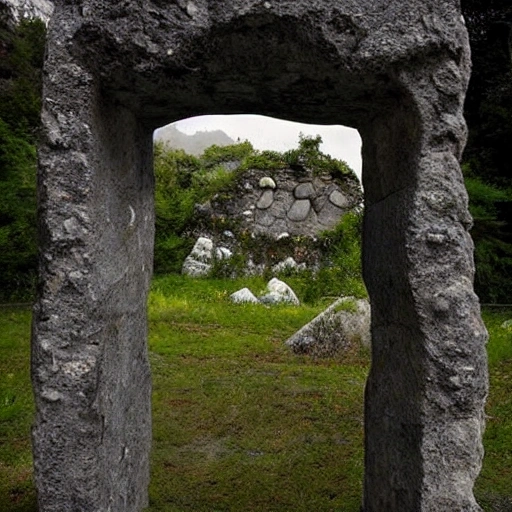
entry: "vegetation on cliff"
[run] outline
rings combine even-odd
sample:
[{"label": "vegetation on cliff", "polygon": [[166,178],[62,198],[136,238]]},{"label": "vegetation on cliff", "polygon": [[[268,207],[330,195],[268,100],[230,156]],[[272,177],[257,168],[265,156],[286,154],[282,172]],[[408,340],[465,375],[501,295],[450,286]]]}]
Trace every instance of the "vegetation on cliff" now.
[{"label": "vegetation on cliff", "polygon": [[[254,170],[262,170],[272,176],[285,169],[301,177],[307,174],[307,168],[315,175],[329,175],[349,190],[356,189],[360,195],[359,183],[356,176],[346,163],[321,153],[319,148],[322,138],[301,136],[297,148],[283,153],[271,151],[256,151],[248,141],[223,147],[213,146],[205,150],[201,157],[194,157],[179,150],[170,149],[157,142],[155,146],[156,205],[155,273],[180,272],[184,260],[199,234],[203,236],[202,228],[209,233],[233,230],[241,253],[214,266],[214,275],[230,275],[241,271],[246,266],[248,254],[254,263],[275,264],[292,255],[306,262],[319,259],[318,254],[323,253],[321,260],[331,268],[323,270],[309,281],[317,287],[307,296],[312,300],[321,293],[336,294],[335,277],[339,279],[341,287],[349,281],[353,284],[349,288],[359,295],[364,294],[360,269],[360,211],[349,216],[336,229],[324,233],[318,240],[305,236],[294,236],[276,241],[275,237],[260,235],[256,236],[237,225],[236,215],[198,214],[198,206],[205,204],[230,203],[247,192],[245,177]],[[356,254],[342,256],[345,249],[357,247]],[[339,271],[339,275],[333,276],[335,266]],[[237,208],[232,204],[228,209]]]}]

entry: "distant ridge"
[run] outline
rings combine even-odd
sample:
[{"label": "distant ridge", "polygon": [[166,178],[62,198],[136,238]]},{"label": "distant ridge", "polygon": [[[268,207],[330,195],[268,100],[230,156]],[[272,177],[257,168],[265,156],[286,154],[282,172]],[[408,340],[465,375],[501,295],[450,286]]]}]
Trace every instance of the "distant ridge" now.
[{"label": "distant ridge", "polygon": [[155,140],[160,141],[172,148],[177,149],[183,149],[186,153],[197,156],[201,155],[205,149],[213,145],[224,146],[236,143],[226,133],[220,130],[208,131],[199,131],[192,135],[188,135],[178,130],[174,124],[170,124],[158,130],[155,134]]}]

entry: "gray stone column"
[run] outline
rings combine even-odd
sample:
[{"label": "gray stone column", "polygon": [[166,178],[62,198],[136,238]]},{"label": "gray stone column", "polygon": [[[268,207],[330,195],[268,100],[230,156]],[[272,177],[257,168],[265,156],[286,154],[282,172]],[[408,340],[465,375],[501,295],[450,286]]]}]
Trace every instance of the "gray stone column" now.
[{"label": "gray stone column", "polygon": [[478,300],[473,291],[472,241],[468,232],[471,222],[467,209],[467,198],[458,161],[465,141],[465,125],[462,115],[462,102],[468,74],[466,55],[459,62],[446,58],[403,72],[396,78],[399,88],[396,107],[378,113],[373,124],[362,127],[365,193],[367,202],[364,235],[364,273],[372,304],[372,365],[366,388],[365,415],[365,459],[364,512],[422,511],[426,512],[481,511],[473,496],[473,485],[480,469],[482,456],[483,408],[487,391],[486,332],[481,320]]},{"label": "gray stone column", "polygon": [[112,98],[103,98],[99,85],[91,74],[67,52],[69,45],[54,36],[46,65],[43,117],[43,142],[40,150],[39,189],[40,245],[40,284],[33,322],[32,375],[36,406],[36,417],[33,432],[34,467],[40,512],[137,511],[146,506],[149,477],[149,452],[151,439],[150,376],[146,344],[147,335],[146,300],[152,268],[154,219],[153,214],[152,134],[141,126],[130,112],[116,105]]}]

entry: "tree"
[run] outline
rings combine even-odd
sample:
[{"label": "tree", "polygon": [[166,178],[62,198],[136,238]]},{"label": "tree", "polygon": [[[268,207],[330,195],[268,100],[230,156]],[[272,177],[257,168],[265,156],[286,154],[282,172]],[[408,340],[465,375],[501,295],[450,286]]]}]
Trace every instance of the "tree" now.
[{"label": "tree", "polygon": [[465,105],[465,114],[469,127],[469,138],[464,157],[464,162],[469,162],[474,173],[486,181],[504,187],[509,187],[512,183],[512,159],[508,153],[512,134],[512,7],[510,0],[462,0],[462,6],[469,32],[473,64],[473,69]]},{"label": "tree", "polygon": [[39,124],[41,104],[41,75],[45,38],[45,26],[40,20],[22,22],[14,31],[5,27],[0,30],[0,51],[3,57],[0,61],[0,260],[0,296],[3,300],[29,297],[34,285],[37,262],[36,206],[36,154],[35,145]]}]

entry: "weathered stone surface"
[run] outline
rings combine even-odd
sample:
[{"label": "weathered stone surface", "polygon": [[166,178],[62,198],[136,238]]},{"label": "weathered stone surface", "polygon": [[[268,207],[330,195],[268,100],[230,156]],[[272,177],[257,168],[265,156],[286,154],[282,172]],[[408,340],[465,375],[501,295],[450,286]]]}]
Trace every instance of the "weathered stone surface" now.
[{"label": "weathered stone surface", "polygon": [[36,18],[40,19],[47,24],[48,23],[53,11],[53,3],[48,0],[2,0],[0,7],[0,19],[10,24],[17,24],[22,20]]},{"label": "weathered stone surface", "polygon": [[266,189],[262,194],[256,204],[256,207],[260,209],[265,209],[269,208],[272,204],[274,200],[274,193],[272,189]]},{"label": "weathered stone surface", "polygon": [[293,193],[284,189],[280,187],[274,193],[274,202],[271,209],[272,214],[277,218],[282,219],[286,221],[288,212],[292,205],[294,201]]},{"label": "weathered stone surface", "polygon": [[300,302],[293,290],[284,282],[276,278],[272,278],[267,284],[267,293],[259,298],[259,301],[265,304],[269,304],[290,303],[296,305],[300,305]]},{"label": "weathered stone surface", "polygon": [[331,203],[340,208],[349,208],[351,205],[349,199],[338,190],[334,190],[329,196],[329,201],[330,199]]},{"label": "weathered stone surface", "polygon": [[[333,210],[334,206],[328,200],[333,191],[338,191],[341,195],[340,183],[326,177],[322,178],[314,176],[312,172],[307,170],[301,175],[290,169],[284,169],[275,178],[276,187],[270,196],[271,190],[267,190],[259,196],[247,191],[246,187],[239,187],[232,200],[219,204],[219,210],[235,212],[250,206],[267,209],[268,214],[261,216],[256,215],[252,222],[246,223],[246,227],[255,233],[265,233],[277,237],[282,230],[298,235],[315,236],[326,229],[326,225],[318,221],[317,214],[325,207],[329,208],[323,215],[329,218],[328,226],[334,226],[346,210]],[[356,205],[360,203],[362,196],[359,183],[352,177],[348,177],[342,184],[347,190],[345,195],[352,205]],[[251,170],[241,180],[245,184],[254,182],[256,186],[258,181],[265,177],[264,171]],[[308,208],[308,202],[296,202],[310,200],[315,203],[315,210]],[[297,191],[300,196],[311,196],[311,199],[296,199]],[[331,218],[335,211],[339,215],[334,222]],[[258,187],[251,186],[251,190]]]},{"label": "weathered stone surface", "polygon": [[204,237],[199,237],[196,242],[190,254],[186,257],[182,267],[182,273],[194,277],[203,277],[208,276],[213,266],[214,260],[220,261],[230,259],[233,255],[232,251],[229,248],[221,246],[215,247],[214,243],[210,238]]},{"label": "weathered stone surface", "polygon": [[297,222],[305,220],[309,214],[311,207],[311,202],[307,199],[301,199],[294,202],[287,215],[290,220]]},{"label": "weathered stone surface", "polygon": [[326,202],[321,210],[317,213],[318,222],[325,228],[333,228],[339,221],[344,211],[330,202]]},{"label": "weathered stone surface", "polygon": [[467,136],[461,108],[469,74],[469,47],[458,0],[304,1],[206,0],[199,2],[90,2],[56,2],[49,33],[44,79],[43,132],[40,154],[40,288],[34,315],[32,368],[36,413],[33,433],[35,478],[40,511],[138,511],[147,505],[148,459],[151,432],[149,371],[146,343],[146,299],[151,271],[153,228],[152,129],[174,120],[200,114],[254,112],[304,122],[357,126],[363,139],[363,177],[365,193],[364,274],[372,305],[372,365],[366,388],[364,512],[420,511],[425,512],[480,511],[472,492],[482,462],[483,404],[487,393],[485,333],[472,283],[474,273],[466,196],[458,162]]},{"label": "weathered stone surface", "polygon": [[193,257],[187,256],[183,264],[182,269],[182,273],[191,277],[203,277],[208,276],[212,268],[212,264],[203,262],[195,259]]},{"label": "weathered stone surface", "polygon": [[295,198],[300,199],[307,199],[311,198],[315,196],[315,191],[313,186],[310,181],[305,183],[302,183],[297,186],[294,191],[294,194]]},{"label": "weathered stone surface", "polygon": [[[249,169],[238,174],[236,182],[230,194],[223,194],[218,198],[212,200],[209,210],[198,212],[198,221],[203,228],[207,219],[227,218],[235,222],[244,233],[265,234],[275,238],[283,231],[296,235],[316,237],[328,227],[336,225],[340,218],[351,208],[337,209],[329,201],[329,197],[335,190],[341,193],[342,187],[344,197],[354,206],[362,202],[362,192],[360,184],[355,176],[348,176],[344,179],[333,179],[329,176],[317,177],[311,169],[299,174],[291,169],[283,169],[275,177],[275,188],[260,189],[259,182],[268,178],[266,170]],[[312,196],[309,200],[315,203],[315,208],[306,209],[298,214],[292,207],[296,201],[297,189],[300,195]],[[319,221],[317,215],[324,207],[328,207],[323,217],[328,217],[327,226]],[[212,237],[216,228],[212,226]],[[263,214],[257,212],[265,209]],[[336,220],[331,218],[337,214]],[[297,221],[290,218],[303,219]]]},{"label": "weathered stone surface", "polygon": [[237,291],[230,295],[230,300],[235,303],[259,303],[259,301],[253,293],[247,288],[242,289]]},{"label": "weathered stone surface", "polygon": [[328,197],[324,195],[319,195],[321,196],[317,196],[312,202],[312,205],[316,213],[318,213],[323,209],[325,205],[328,201]]},{"label": "weathered stone surface", "polygon": [[339,355],[345,351],[356,346],[370,347],[371,342],[370,319],[370,303],[364,299],[357,300],[352,297],[344,297],[339,299],[289,338],[285,343],[296,353],[309,354],[316,356],[329,357]]},{"label": "weathered stone surface", "polygon": [[204,262],[208,262],[212,260],[213,254],[213,241],[206,237],[199,237],[196,242],[190,254],[190,256],[199,261]]},{"label": "weathered stone surface", "polygon": [[271,214],[273,213],[266,210],[257,210],[255,213],[255,221],[256,223],[264,228],[270,227],[275,221],[275,217]]},{"label": "weathered stone surface", "polygon": [[199,237],[196,242],[190,254],[186,258],[182,267],[182,273],[194,277],[200,277],[207,276],[212,268],[213,252],[214,249],[212,240],[205,237]]},{"label": "weathered stone surface", "polygon": [[217,247],[215,251],[217,261],[218,260],[225,260],[230,258],[234,255],[233,254],[231,250],[225,247]]}]

